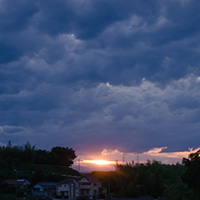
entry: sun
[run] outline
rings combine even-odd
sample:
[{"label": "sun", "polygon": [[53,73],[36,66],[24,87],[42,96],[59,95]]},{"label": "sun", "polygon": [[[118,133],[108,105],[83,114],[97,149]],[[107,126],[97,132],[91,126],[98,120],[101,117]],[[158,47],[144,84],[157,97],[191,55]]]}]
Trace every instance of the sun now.
[{"label": "sun", "polygon": [[115,164],[115,162],[114,161],[100,160],[85,160],[82,162],[87,163],[89,163],[99,165],[104,165]]}]

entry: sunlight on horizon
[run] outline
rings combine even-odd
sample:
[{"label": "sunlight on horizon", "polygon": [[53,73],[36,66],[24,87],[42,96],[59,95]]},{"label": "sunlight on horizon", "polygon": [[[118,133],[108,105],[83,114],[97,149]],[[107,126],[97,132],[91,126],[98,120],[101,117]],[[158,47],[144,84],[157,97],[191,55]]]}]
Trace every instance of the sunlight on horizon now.
[{"label": "sunlight on horizon", "polygon": [[101,160],[83,160],[84,163],[87,163],[99,165],[107,165],[113,164],[117,163],[113,161]]}]

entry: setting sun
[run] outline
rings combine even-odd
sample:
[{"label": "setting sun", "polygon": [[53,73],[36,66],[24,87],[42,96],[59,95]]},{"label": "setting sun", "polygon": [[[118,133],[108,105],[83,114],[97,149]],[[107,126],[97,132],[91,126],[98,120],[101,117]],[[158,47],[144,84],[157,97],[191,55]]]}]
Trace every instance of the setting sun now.
[{"label": "setting sun", "polygon": [[104,165],[115,164],[115,162],[114,161],[100,160],[85,160],[82,162],[87,163],[89,163],[99,165]]}]

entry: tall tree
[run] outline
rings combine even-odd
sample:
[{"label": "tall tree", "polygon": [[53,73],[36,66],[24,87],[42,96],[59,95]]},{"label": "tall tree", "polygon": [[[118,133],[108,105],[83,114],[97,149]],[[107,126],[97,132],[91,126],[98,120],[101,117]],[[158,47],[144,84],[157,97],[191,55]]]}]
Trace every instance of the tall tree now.
[{"label": "tall tree", "polygon": [[73,160],[76,158],[75,151],[71,148],[58,147],[54,147],[54,149],[53,147],[50,153],[51,160],[51,164],[56,165],[71,166],[73,164]]},{"label": "tall tree", "polygon": [[186,168],[185,179],[187,183],[197,191],[198,191],[200,195],[200,150],[196,151],[198,152],[192,153],[187,157],[189,158],[183,158],[183,159],[182,163],[184,164]]}]

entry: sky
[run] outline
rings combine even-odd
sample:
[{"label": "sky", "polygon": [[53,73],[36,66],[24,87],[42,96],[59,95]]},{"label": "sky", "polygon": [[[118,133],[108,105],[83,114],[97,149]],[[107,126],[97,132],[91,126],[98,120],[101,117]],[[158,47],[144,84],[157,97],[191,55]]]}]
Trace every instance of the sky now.
[{"label": "sky", "polygon": [[196,0],[76,0],[0,0],[0,145],[5,145],[9,140],[14,144],[19,145],[24,144],[28,141],[38,148],[49,149],[55,146],[61,146],[73,148],[81,159],[88,159],[92,155],[99,155],[103,156],[102,152],[109,152],[113,161],[123,154],[130,155],[142,155],[155,150],[164,153],[189,152],[199,147],[200,135],[200,14],[199,10],[200,1]]}]

